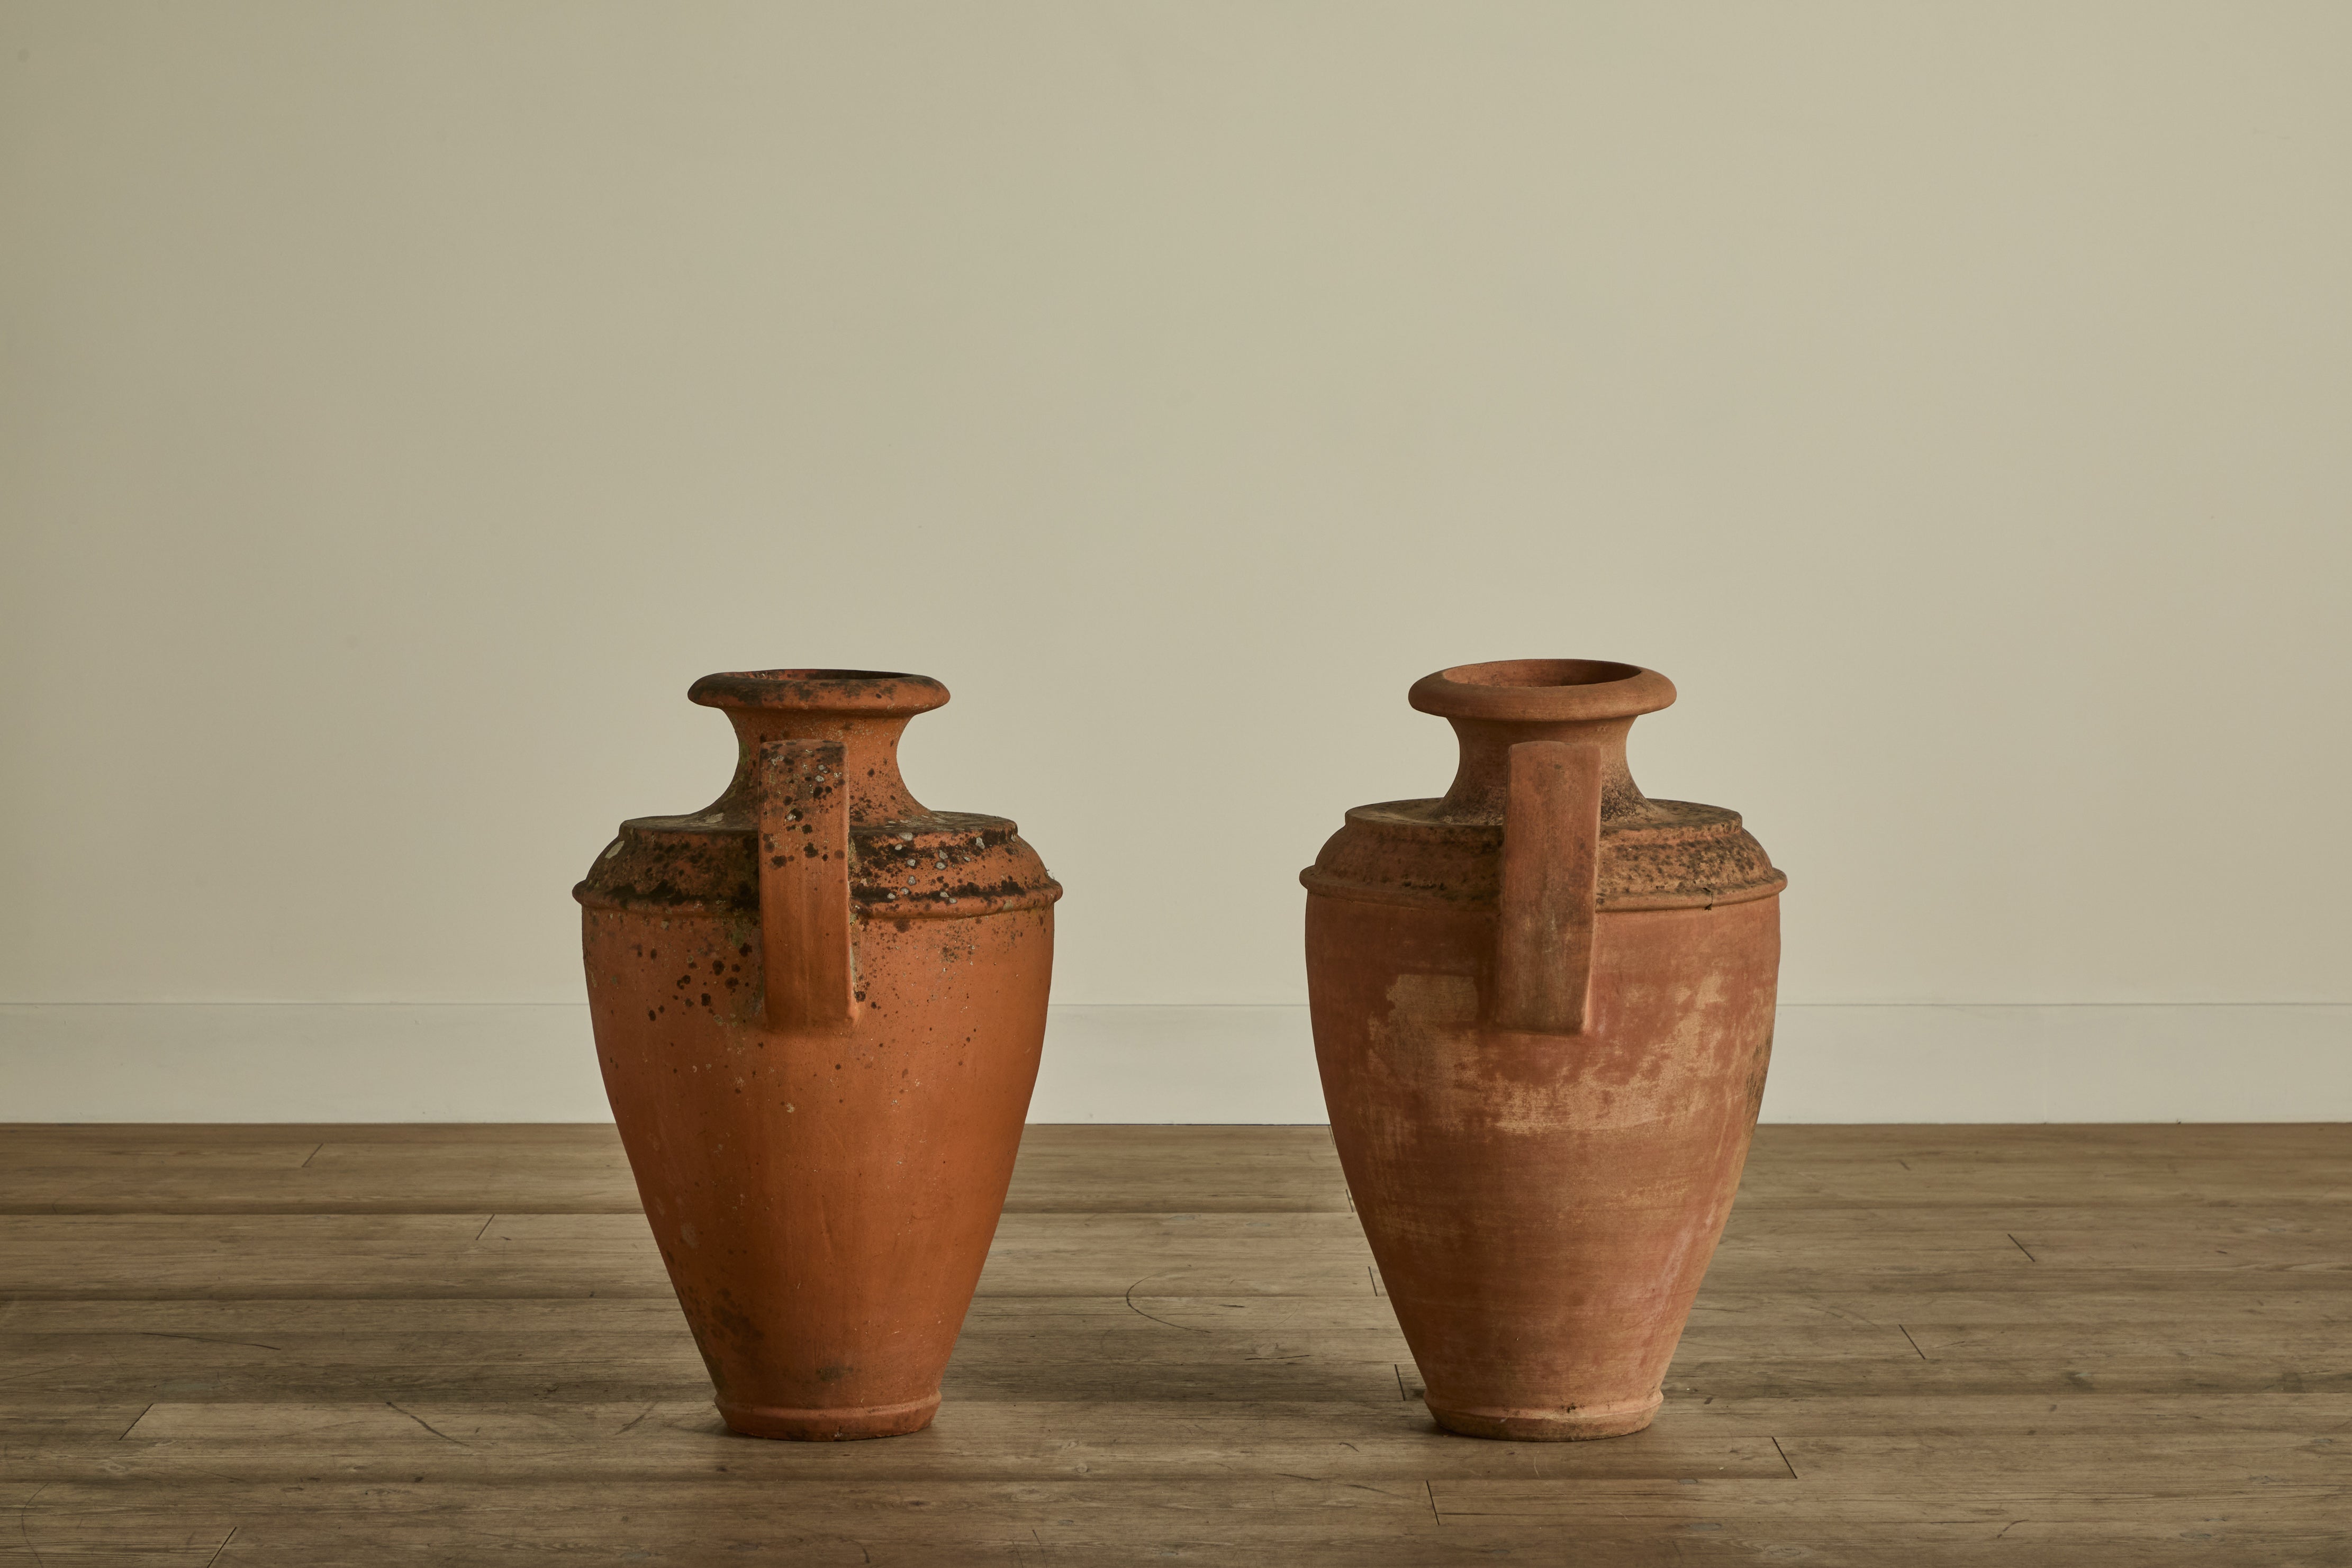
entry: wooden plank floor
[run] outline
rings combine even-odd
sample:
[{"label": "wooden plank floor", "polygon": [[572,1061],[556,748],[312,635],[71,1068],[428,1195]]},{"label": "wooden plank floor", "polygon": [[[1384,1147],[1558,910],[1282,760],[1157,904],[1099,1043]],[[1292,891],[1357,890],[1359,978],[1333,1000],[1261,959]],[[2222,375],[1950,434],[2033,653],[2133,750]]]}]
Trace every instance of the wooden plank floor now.
[{"label": "wooden plank floor", "polygon": [[1092,1564],[1276,1563],[1284,1568],[1433,1563],[2352,1564],[2352,1127],[1768,1127],[1651,1431],[1617,1441],[1557,1446],[1481,1443],[1433,1429],[1322,1128],[1034,1127],[933,1430],[889,1442],[792,1446],[724,1434],[609,1127],[267,1126],[0,1129],[0,1561],[72,1565],[681,1563]]}]

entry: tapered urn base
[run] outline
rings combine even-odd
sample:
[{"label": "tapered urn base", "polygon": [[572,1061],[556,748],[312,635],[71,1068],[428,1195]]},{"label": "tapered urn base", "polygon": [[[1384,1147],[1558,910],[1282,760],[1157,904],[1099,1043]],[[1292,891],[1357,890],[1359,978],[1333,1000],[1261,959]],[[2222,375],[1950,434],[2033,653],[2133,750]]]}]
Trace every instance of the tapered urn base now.
[{"label": "tapered urn base", "polygon": [[820,1409],[718,1404],[719,1412],[729,1427],[739,1434],[755,1437],[806,1441],[842,1441],[904,1436],[930,1426],[941,1403],[936,1392],[924,1399],[891,1405]]},{"label": "tapered urn base", "polygon": [[1513,1441],[1576,1441],[1625,1436],[1649,1427],[1662,1405],[1662,1395],[1654,1395],[1643,1400],[1554,1409],[1478,1407],[1449,1407],[1429,1401],[1430,1411],[1442,1428],[1465,1436]]}]

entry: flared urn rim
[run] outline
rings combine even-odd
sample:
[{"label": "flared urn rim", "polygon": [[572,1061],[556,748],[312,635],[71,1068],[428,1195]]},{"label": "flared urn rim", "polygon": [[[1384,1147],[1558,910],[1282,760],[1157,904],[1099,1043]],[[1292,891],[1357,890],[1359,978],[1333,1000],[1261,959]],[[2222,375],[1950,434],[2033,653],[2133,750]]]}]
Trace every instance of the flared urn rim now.
[{"label": "flared urn rim", "polygon": [[902,672],[841,669],[772,669],[711,674],[694,681],[687,695],[695,704],[721,709],[835,714],[916,715],[943,706],[950,699],[949,688],[932,677]]},{"label": "flared urn rim", "polygon": [[1451,666],[1421,678],[1410,689],[1407,699],[1413,709],[1452,719],[1553,724],[1625,719],[1663,709],[1676,700],[1674,683],[1657,671],[1614,661],[1554,658],[1492,661]]}]

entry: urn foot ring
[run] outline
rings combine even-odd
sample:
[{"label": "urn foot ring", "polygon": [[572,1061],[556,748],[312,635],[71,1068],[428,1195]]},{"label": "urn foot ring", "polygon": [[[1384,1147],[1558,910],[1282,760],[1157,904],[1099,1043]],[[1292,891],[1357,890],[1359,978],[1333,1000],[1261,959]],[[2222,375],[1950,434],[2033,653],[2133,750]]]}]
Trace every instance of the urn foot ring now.
[{"label": "urn foot ring", "polygon": [[832,1408],[798,1408],[718,1404],[718,1409],[727,1426],[737,1434],[756,1437],[803,1441],[841,1441],[895,1437],[915,1432],[930,1426],[941,1401],[939,1394],[922,1399],[891,1405]]},{"label": "urn foot ring", "polygon": [[1430,1412],[1443,1428],[1461,1435],[1508,1441],[1580,1441],[1628,1435],[1648,1427],[1663,1403],[1662,1392],[1643,1399],[1596,1405],[1547,1408],[1513,1408],[1485,1406],[1449,1407],[1427,1401]]}]

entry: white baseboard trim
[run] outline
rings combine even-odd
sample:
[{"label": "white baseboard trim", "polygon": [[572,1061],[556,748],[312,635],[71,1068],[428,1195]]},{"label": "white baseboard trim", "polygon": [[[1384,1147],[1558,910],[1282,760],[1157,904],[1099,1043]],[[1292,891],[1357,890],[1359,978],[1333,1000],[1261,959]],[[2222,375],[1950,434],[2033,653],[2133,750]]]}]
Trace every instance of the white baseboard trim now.
[{"label": "white baseboard trim", "polygon": [[2352,1122],[2352,1005],[2281,1004],[2073,1005],[1792,1005],[1780,1008],[1762,1119],[1778,1123],[1969,1123]]},{"label": "white baseboard trim", "polygon": [[[562,1122],[609,1120],[583,1004],[0,1004],[0,1122]],[[1764,1119],[1782,1123],[1924,1123],[2352,1121],[2352,1005],[1792,1005],[1782,1007]],[[1039,1122],[1320,1123],[1325,1117],[1303,1006],[1056,1006],[1031,1117]]]},{"label": "white baseboard trim", "polygon": [[607,1122],[612,1120],[597,1070],[585,1004],[91,1004],[0,1006],[0,1120],[20,1122]]}]

